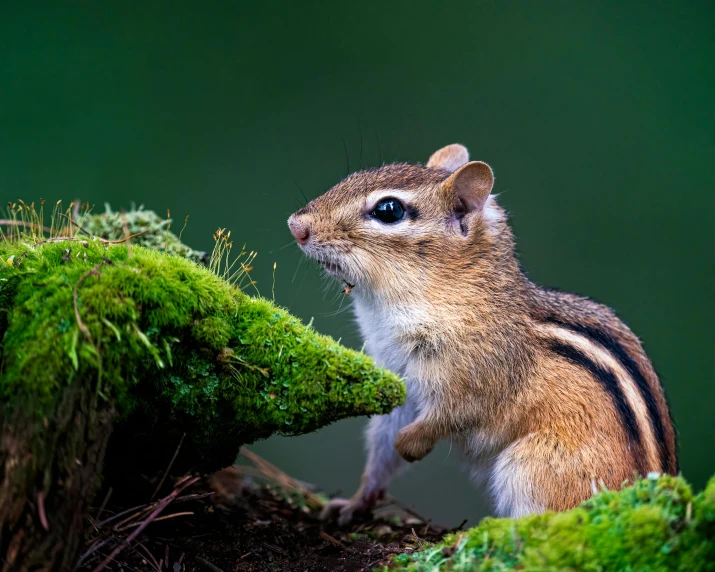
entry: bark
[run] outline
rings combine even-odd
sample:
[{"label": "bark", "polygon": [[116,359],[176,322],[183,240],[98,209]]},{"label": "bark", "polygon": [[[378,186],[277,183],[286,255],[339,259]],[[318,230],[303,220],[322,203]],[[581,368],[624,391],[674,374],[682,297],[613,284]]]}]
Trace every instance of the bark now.
[{"label": "bark", "polygon": [[3,571],[48,570],[72,570],[84,542],[88,510],[100,483],[101,470],[115,415],[115,405],[98,398],[96,394],[80,387],[79,379],[63,391],[53,419],[35,419],[30,408],[16,408],[10,412],[5,405],[0,412],[2,431],[0,442],[0,567]]}]

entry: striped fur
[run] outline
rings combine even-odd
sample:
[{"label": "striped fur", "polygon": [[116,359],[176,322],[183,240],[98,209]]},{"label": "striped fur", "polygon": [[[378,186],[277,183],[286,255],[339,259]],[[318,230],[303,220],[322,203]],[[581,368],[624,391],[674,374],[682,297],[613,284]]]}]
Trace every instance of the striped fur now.
[{"label": "striped fur", "polygon": [[668,446],[668,439],[666,435],[666,423],[670,423],[669,412],[659,405],[654,391],[659,391],[659,387],[653,388],[651,383],[647,381],[646,376],[635,360],[618,340],[603,329],[578,323],[564,323],[553,315],[548,321],[580,334],[591,340],[613,356],[625,369],[629,377],[629,383],[635,383],[648,411],[649,422],[655,434],[655,442],[658,448],[659,460],[658,470],[674,474],[678,472],[677,458],[674,449]]},{"label": "striped fur", "polygon": [[[409,403],[389,415],[371,419],[367,435],[368,459],[360,490],[350,499],[335,499],[325,511],[344,522],[378,498],[396,472],[429,453],[437,441],[448,438],[462,446],[475,480],[486,483],[499,515],[517,515],[549,509],[563,510],[591,496],[593,484],[601,480],[611,489],[650,471],[678,473],[675,434],[663,390],[640,342],[609,308],[575,295],[542,288],[529,281],[519,267],[506,215],[490,192],[494,178],[484,163],[468,163],[467,150],[457,144],[436,152],[426,167],[398,164],[355,173],[293,215],[288,222],[295,235],[302,237],[301,248],[332,276],[351,285],[355,313],[366,348],[376,361],[406,377]],[[370,215],[377,201],[389,197],[403,202],[406,217],[388,226]]]}]

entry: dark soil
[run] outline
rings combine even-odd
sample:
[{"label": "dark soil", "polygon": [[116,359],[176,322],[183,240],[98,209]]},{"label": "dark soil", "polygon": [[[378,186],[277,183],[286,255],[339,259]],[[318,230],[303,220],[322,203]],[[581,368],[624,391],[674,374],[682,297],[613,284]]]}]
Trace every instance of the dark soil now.
[{"label": "dark soil", "polygon": [[[449,530],[428,523],[406,507],[388,501],[344,529],[319,520],[321,499],[286,475],[270,475],[282,485],[267,481],[260,471],[249,467],[228,468],[209,479],[200,479],[182,489],[190,480],[180,481],[168,495],[162,490],[159,501],[121,513],[124,507],[107,507],[93,511],[92,534],[86,544],[79,570],[90,571],[104,564],[106,570],[167,570],[173,572],[194,571],[259,571],[263,572],[314,571],[366,571],[388,563],[392,555],[415,550],[425,542],[436,542]],[[173,494],[173,498],[163,508],[158,506]],[[161,508],[154,520],[149,517]],[[127,538],[141,528],[134,538]]]}]

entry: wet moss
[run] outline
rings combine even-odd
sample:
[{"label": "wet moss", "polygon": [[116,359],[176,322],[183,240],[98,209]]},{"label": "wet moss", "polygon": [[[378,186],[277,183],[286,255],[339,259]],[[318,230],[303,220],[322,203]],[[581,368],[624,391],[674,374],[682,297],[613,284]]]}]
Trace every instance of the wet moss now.
[{"label": "wet moss", "polygon": [[682,477],[654,476],[618,491],[603,491],[578,507],[566,512],[527,516],[517,519],[486,518],[478,526],[463,533],[448,535],[440,545],[429,546],[412,555],[399,555],[391,568],[420,572],[446,570],[457,572],[496,570],[628,570],[659,571],[673,570],[694,571],[715,569],[715,476],[703,492],[695,496]]},{"label": "wet moss", "polygon": [[217,442],[235,452],[240,445],[274,433],[301,434],[345,417],[385,413],[404,400],[404,384],[393,374],[375,367],[370,359],[318,333],[266,299],[250,297],[192,260],[132,245],[130,257],[126,244],[108,245],[94,238],[38,244],[19,241],[0,243],[0,309],[4,357],[0,379],[0,402],[10,411],[19,407],[34,411],[38,419],[52,415],[64,388],[80,379],[83,384],[97,384],[101,397],[117,402],[118,418],[140,425],[143,418],[151,421],[153,427],[163,424],[168,432],[185,433],[196,451],[209,451]]}]

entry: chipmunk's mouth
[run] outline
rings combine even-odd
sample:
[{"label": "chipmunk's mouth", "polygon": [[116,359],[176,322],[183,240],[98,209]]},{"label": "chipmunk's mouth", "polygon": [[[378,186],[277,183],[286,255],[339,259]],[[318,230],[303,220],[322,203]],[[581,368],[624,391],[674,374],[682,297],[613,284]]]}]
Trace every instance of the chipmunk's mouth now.
[{"label": "chipmunk's mouth", "polygon": [[319,247],[309,244],[301,247],[304,253],[326,271],[326,273],[344,285],[346,294],[349,294],[357,283],[357,278],[350,264],[345,264],[342,259],[342,256],[332,248]]},{"label": "chipmunk's mouth", "polygon": [[318,260],[318,263],[331,275],[342,282],[344,287],[343,291],[346,296],[350,295],[355,285],[347,278],[344,270],[340,264],[330,261]]},{"label": "chipmunk's mouth", "polygon": [[351,277],[351,273],[341,264],[332,260],[315,258],[320,266],[324,268],[326,272],[336,279],[343,283],[345,288],[344,291],[348,296],[357,282]]},{"label": "chipmunk's mouth", "polygon": [[344,270],[342,266],[336,262],[323,260],[317,260],[318,264],[319,264],[329,273],[335,277],[339,279],[343,279],[344,275]]}]

